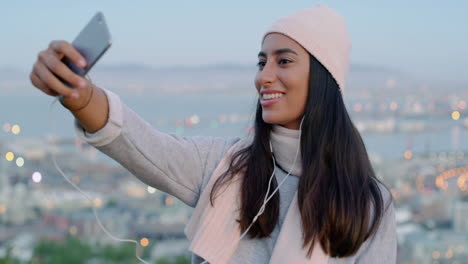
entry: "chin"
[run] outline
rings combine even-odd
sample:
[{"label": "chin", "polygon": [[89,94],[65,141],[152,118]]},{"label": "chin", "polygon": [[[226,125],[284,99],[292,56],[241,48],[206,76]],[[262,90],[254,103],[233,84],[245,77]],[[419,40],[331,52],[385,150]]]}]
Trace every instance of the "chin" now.
[{"label": "chin", "polygon": [[273,125],[280,125],[289,129],[298,130],[299,130],[299,124],[296,122],[292,122],[291,120],[287,120],[276,117],[278,116],[270,115],[266,115],[264,114],[262,118],[265,123]]},{"label": "chin", "polygon": [[262,117],[264,122],[272,125],[279,125],[285,122],[282,121],[282,120],[274,116],[266,114],[266,116],[264,113]]}]

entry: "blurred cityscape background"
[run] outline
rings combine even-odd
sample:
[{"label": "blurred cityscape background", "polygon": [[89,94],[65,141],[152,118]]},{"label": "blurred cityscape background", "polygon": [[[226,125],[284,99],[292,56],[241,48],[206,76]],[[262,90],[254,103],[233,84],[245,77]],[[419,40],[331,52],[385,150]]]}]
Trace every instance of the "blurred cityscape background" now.
[{"label": "blurred cityscape background", "polygon": [[[92,211],[95,206],[104,225],[116,236],[135,239],[139,244],[139,253],[150,263],[189,263],[188,243],[183,230],[193,210],[177,199],[142,183],[117,163],[77,138],[73,129],[73,117],[59,104],[33,87],[29,80],[29,73],[38,54],[53,38],[71,41],[97,9],[103,11],[114,38],[113,46],[89,75],[94,83],[118,94],[123,101],[158,130],[181,135],[244,136],[251,128],[257,97],[253,83],[261,33],[277,16],[314,4],[306,0],[277,8],[279,2],[263,1],[256,3],[204,3],[162,4],[146,1],[137,6],[107,1],[83,4],[49,1],[38,3],[31,1],[29,8],[21,8],[14,3],[6,3],[6,15],[0,18],[6,32],[5,42],[0,43],[0,263],[137,263],[134,244],[114,242],[100,229]],[[345,95],[346,106],[366,145],[375,172],[391,190],[395,200],[398,238],[398,263],[411,264],[468,264],[468,55],[467,3],[441,6],[434,1],[424,1],[353,5],[340,1],[330,1],[329,6],[338,10],[347,20],[353,43],[353,54]],[[52,162],[54,155],[61,169],[92,198],[90,202],[65,181]]]}]

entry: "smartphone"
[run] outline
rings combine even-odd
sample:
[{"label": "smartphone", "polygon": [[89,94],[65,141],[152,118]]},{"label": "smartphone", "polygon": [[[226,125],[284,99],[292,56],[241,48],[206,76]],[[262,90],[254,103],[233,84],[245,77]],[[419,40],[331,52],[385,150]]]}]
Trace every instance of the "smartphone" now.
[{"label": "smartphone", "polygon": [[[62,60],[73,72],[81,76],[85,76],[109,48],[111,46],[112,42],[111,36],[106,22],[103,13],[98,11],[91,19],[88,23],[81,31],[71,44],[85,59],[87,64],[86,68],[81,68],[75,65],[75,64],[65,56]],[[66,85],[73,88],[72,85],[57,76],[59,80],[60,80]],[[64,99],[62,95],[59,95],[60,99]]]}]

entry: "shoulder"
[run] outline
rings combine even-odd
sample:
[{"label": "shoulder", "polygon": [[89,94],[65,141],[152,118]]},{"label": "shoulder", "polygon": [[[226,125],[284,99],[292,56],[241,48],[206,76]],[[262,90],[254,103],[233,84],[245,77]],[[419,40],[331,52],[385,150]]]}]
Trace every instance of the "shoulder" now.
[{"label": "shoulder", "polygon": [[[357,253],[356,263],[396,263],[397,249],[397,241],[396,224],[394,202],[391,193],[385,184],[378,181],[376,181],[382,196],[383,203],[382,206],[382,217],[377,224],[376,232],[366,239]],[[369,226],[371,225],[374,220],[373,212],[375,204],[372,202],[371,219]]]},{"label": "shoulder", "polygon": [[[382,218],[379,223],[382,223],[386,217],[391,217],[391,215],[395,213],[391,212],[388,211],[394,211],[393,204],[393,199],[392,194],[389,189],[385,184],[378,180],[373,179],[373,180],[376,184],[378,187],[378,191],[380,194],[381,199],[382,197],[381,210],[381,214]],[[373,196],[375,197],[371,197],[370,210],[370,220],[368,223],[368,229],[369,231],[376,217],[375,210],[376,212],[376,204],[379,200],[379,196]]]},{"label": "shoulder", "polygon": [[[392,195],[389,189],[385,184],[378,180],[375,180],[377,186],[381,196],[383,202],[381,206],[381,212],[382,218],[380,221],[379,229],[383,222],[387,222],[393,218],[395,217],[394,212],[394,203]],[[376,197],[375,197],[371,204],[370,213],[370,217],[371,221],[369,223],[369,229],[375,219],[376,215],[375,216],[376,207],[375,209],[376,201],[376,200],[380,198]]]},{"label": "shoulder", "polygon": [[201,186],[200,193],[204,190],[214,173],[218,167],[222,166],[222,162],[224,159],[224,163],[227,164],[229,163],[229,159],[231,158],[233,154],[249,145],[249,139],[244,137],[232,137],[228,139],[224,138],[223,139],[224,142],[222,147],[220,147],[218,151],[219,153],[214,156],[218,157],[211,162],[208,167],[207,165],[207,170],[205,171],[205,175]]},{"label": "shoulder", "polygon": [[238,138],[229,148],[226,153],[227,156],[231,156],[235,153],[251,145],[252,144],[252,140],[251,136],[245,136],[247,137]]},{"label": "shoulder", "polygon": [[381,182],[377,180],[376,181],[378,188],[379,186],[380,194],[382,195],[383,203],[384,201],[384,206],[386,207],[393,203],[393,198],[388,186]]}]

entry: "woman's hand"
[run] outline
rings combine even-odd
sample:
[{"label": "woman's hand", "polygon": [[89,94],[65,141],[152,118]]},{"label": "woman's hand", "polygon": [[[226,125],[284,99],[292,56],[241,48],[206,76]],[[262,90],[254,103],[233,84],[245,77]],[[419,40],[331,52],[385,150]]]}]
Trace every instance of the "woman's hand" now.
[{"label": "woman's hand", "polygon": [[[55,40],[50,42],[49,47],[38,54],[38,58],[33,67],[30,77],[32,84],[46,94],[52,96],[63,95],[65,98],[61,100],[62,105],[70,110],[82,108],[87,104],[92,93],[93,85],[89,81],[70,70],[61,60],[65,57],[81,68],[86,68],[86,62],[83,56],[69,43],[63,40]],[[70,84],[75,88],[71,88],[64,84],[57,76]]]}]

